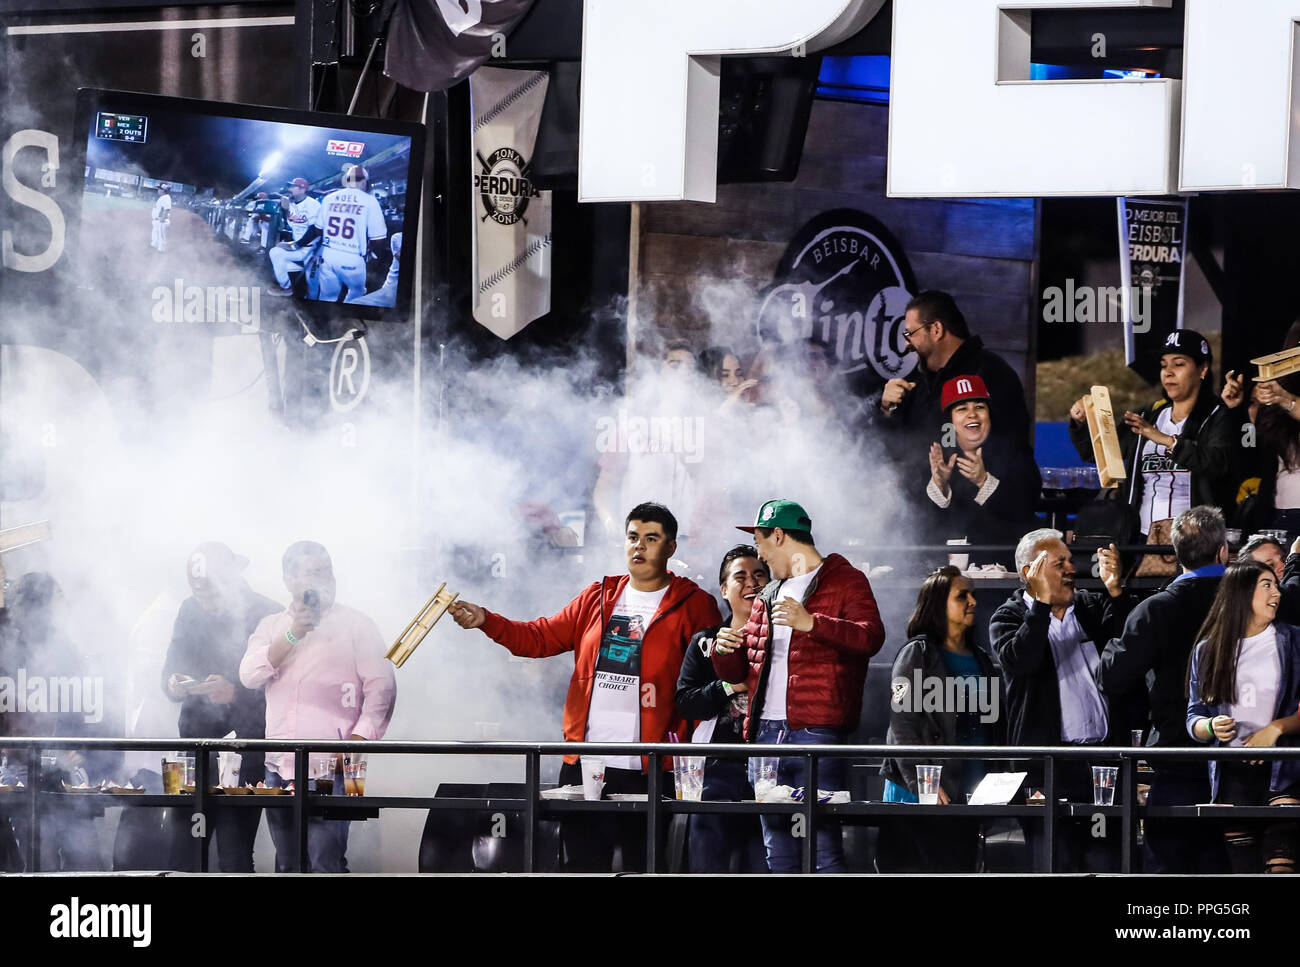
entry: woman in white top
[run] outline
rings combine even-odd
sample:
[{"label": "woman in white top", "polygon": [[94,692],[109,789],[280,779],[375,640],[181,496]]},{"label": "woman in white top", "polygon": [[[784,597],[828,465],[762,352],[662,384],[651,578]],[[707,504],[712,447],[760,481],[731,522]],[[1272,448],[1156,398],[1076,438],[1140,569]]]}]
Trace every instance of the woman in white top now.
[{"label": "woman in white top", "polygon": [[[1187,732],[1198,742],[1231,746],[1264,747],[1294,744],[1300,729],[1300,717],[1297,713],[1300,628],[1275,621],[1281,597],[1276,575],[1268,566],[1252,560],[1228,565],[1201,631],[1189,665]],[[1239,806],[1300,805],[1300,759],[1246,760],[1237,758],[1209,762],[1212,801]],[[1224,837],[1233,873],[1290,873],[1295,871],[1299,825],[1294,821],[1266,823],[1258,839],[1251,823],[1229,821]]]}]

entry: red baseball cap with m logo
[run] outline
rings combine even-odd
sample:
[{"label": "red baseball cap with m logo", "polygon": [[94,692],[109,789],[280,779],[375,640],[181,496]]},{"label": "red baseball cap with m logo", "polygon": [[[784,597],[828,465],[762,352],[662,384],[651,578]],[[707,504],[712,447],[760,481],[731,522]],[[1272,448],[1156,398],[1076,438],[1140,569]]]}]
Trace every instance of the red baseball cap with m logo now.
[{"label": "red baseball cap with m logo", "polygon": [[989,394],[983,381],[978,375],[961,375],[947,381],[942,388],[941,399],[941,408],[946,412],[952,407],[959,403],[974,400],[982,400],[986,402],[990,400]]}]

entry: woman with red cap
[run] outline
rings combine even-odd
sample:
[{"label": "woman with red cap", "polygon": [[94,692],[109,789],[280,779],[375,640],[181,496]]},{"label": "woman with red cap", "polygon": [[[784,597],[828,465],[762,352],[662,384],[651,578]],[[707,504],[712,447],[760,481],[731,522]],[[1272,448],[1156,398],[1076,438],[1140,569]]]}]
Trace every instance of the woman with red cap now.
[{"label": "woman with red cap", "polygon": [[[1020,535],[1033,526],[1034,505],[1041,489],[1041,478],[1031,450],[1025,442],[992,437],[993,419],[990,396],[982,379],[975,375],[960,375],[944,383],[941,399],[945,422],[940,429],[942,441],[930,444],[930,477],[926,492],[940,540],[966,539],[969,544],[1015,544]],[[974,561],[1010,563],[1011,552],[1004,555],[974,554]]]}]

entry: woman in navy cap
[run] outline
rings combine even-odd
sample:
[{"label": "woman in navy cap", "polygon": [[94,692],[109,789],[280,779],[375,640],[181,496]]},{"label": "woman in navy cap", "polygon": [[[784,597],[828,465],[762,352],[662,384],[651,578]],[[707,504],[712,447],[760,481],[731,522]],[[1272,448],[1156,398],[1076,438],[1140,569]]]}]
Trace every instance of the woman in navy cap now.
[{"label": "woman in navy cap", "polygon": [[[942,387],[941,402],[945,422],[940,428],[942,443],[930,444],[930,479],[926,489],[940,541],[965,538],[968,543],[1014,545],[1021,534],[1033,526],[1034,506],[1041,489],[1041,476],[1027,443],[992,435],[994,417],[989,392],[979,375],[961,375],[947,381]],[[1011,551],[1004,555],[975,554],[972,561],[1011,564]]]},{"label": "woman in navy cap", "polygon": [[[1165,534],[1172,519],[1195,505],[1222,505],[1222,488],[1230,476],[1233,448],[1232,425],[1213,387],[1212,356],[1208,342],[1195,331],[1183,329],[1170,332],[1162,348],[1160,378],[1164,396],[1139,413],[1125,412],[1124,421],[1130,432],[1118,431],[1128,474],[1122,488],[1133,515],[1126,533],[1116,536],[1127,539],[1136,534],[1145,541],[1155,527]],[[1071,408],[1070,435],[1082,460],[1096,462],[1081,399]]]}]

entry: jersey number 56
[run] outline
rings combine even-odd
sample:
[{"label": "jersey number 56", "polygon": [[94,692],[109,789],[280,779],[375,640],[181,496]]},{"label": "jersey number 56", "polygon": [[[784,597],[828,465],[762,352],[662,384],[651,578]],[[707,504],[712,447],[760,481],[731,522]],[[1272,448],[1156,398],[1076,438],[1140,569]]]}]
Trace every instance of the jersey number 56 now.
[{"label": "jersey number 56", "polygon": [[328,234],[333,237],[340,237],[344,239],[351,239],[355,236],[354,219],[350,218],[341,218],[338,216],[331,216],[328,220]]}]

